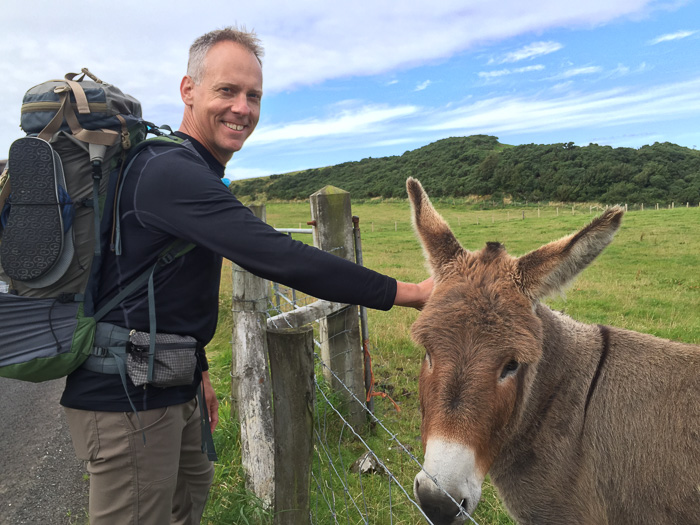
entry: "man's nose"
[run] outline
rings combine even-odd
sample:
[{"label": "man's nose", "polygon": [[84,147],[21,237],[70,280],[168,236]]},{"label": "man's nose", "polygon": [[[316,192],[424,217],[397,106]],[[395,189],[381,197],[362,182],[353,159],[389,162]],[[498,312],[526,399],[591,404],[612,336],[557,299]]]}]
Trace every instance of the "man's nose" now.
[{"label": "man's nose", "polygon": [[233,98],[231,105],[231,110],[233,113],[242,114],[246,115],[250,113],[250,108],[246,94],[242,93]]}]

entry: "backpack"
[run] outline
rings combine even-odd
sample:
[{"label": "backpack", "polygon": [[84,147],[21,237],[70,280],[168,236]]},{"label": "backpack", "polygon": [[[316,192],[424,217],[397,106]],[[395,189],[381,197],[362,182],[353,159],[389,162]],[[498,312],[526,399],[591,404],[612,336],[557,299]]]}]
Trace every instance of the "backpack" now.
[{"label": "backpack", "polygon": [[[0,280],[8,283],[9,293],[0,293],[0,376],[35,382],[60,378],[75,370],[92,354],[97,322],[132,292],[146,284],[158,267],[189,251],[193,246],[178,240],[161,253],[156,263],[133,282],[99,311],[94,311],[103,251],[120,244],[110,216],[103,216],[105,209],[114,209],[114,204],[105,201],[116,199],[130,160],[146,145],[154,140],[163,143],[182,142],[178,138],[165,135],[142,118],[139,101],[83,69],[81,76],[69,72],[63,80],[50,80],[28,90],[22,103],[21,126],[28,136],[16,140],[11,146],[0,199]],[[158,136],[145,141],[148,133]]]}]

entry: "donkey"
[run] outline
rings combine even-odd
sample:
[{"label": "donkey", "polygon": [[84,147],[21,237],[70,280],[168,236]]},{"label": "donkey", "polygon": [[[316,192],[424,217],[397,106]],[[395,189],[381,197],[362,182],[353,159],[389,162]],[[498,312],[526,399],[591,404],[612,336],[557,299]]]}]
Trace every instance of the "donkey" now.
[{"label": "donkey", "polygon": [[483,480],[488,472],[507,510],[519,524],[613,525],[630,524],[700,524],[700,346],[675,342],[614,327],[581,323],[538,302],[545,297],[560,291],[610,243],[621,222],[623,210],[617,207],[608,210],[582,230],[518,258],[508,255],[500,243],[490,243],[476,253],[463,248],[432,204],[419,182],[411,177],[407,182],[415,229],[421,241],[435,283],[433,293],[411,329],[413,339],[426,350],[419,381],[424,467],[414,480],[414,495],[428,518],[435,524],[462,524],[478,505]]}]

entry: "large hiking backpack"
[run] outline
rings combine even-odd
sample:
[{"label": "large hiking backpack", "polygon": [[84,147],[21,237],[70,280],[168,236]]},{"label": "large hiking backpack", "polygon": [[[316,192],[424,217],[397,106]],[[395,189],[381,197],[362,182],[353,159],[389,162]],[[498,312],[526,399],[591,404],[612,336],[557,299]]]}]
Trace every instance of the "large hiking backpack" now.
[{"label": "large hiking backpack", "polygon": [[110,217],[103,217],[107,199],[115,199],[128,161],[144,143],[147,133],[156,129],[142,119],[140,102],[83,69],[82,77],[69,72],[63,80],[52,80],[31,88],[24,97],[21,114],[21,127],[28,135],[12,143],[6,170],[9,175],[0,191],[0,280],[9,283],[10,293],[0,293],[0,376],[38,382],[65,376],[82,364],[92,351],[96,323],[124,298],[146,282],[157,267],[184,253],[184,244],[175,243],[164,252],[153,266],[96,313],[94,305],[103,250],[110,244],[104,235],[112,221]]}]

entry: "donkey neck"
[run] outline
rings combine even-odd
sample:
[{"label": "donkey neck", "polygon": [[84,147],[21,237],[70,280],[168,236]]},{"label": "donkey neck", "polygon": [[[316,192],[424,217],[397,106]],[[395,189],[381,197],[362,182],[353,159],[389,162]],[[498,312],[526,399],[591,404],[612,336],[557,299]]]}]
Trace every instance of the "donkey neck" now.
[{"label": "donkey neck", "polygon": [[[581,323],[539,304],[535,312],[542,322],[543,335],[542,356],[536,368],[527,372],[532,375],[524,380],[530,385],[523,394],[520,416],[513,424],[501,452],[491,468],[490,474],[507,504],[509,487],[513,487],[512,493],[523,494],[522,489],[515,486],[523,479],[540,479],[538,472],[555,468],[564,456],[574,456],[580,451],[581,437],[584,426],[587,403],[595,395],[596,383],[600,373],[600,367],[604,365],[605,341],[600,326]],[[577,477],[575,472],[560,472],[561,478]],[[548,477],[554,485],[565,480],[557,480],[557,474],[552,474]]]},{"label": "donkey neck", "polygon": [[530,433],[542,428],[553,430],[551,426],[543,427],[542,423],[550,419],[549,424],[555,423],[554,430],[562,437],[566,435],[578,435],[584,422],[587,407],[595,392],[601,371],[605,365],[608,352],[608,328],[579,322],[562,313],[553,311],[545,305],[538,304],[536,314],[542,322],[543,339],[541,359],[534,374],[529,394],[523,401],[523,414],[519,431]]}]

